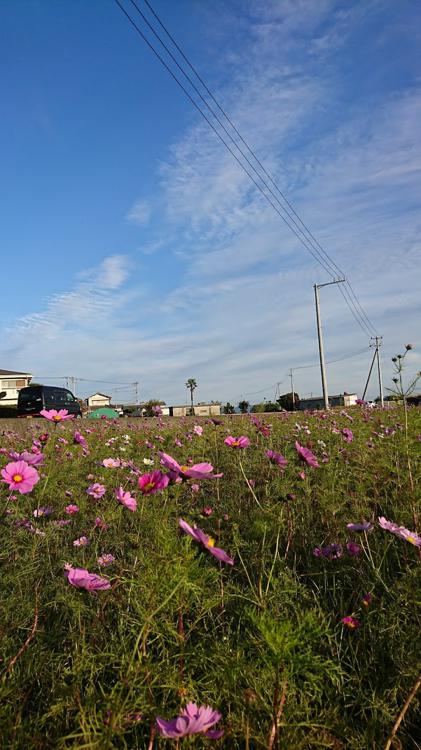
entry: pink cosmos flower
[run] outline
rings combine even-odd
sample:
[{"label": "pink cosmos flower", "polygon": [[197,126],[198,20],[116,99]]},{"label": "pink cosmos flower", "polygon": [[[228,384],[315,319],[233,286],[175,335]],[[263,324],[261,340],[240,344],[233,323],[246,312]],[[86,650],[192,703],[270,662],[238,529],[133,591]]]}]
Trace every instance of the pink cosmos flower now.
[{"label": "pink cosmos flower", "polygon": [[165,720],[161,717],[157,717],[156,721],[159,732],[162,737],[173,738],[177,739],[188,735],[201,734],[210,739],[218,739],[223,736],[224,730],[211,730],[211,727],[219,721],[222,717],[220,713],[209,706],[202,706],[198,707],[196,703],[188,703],[179,716],[171,720]]},{"label": "pink cosmos flower", "polygon": [[104,495],[106,491],[106,487],[103,485],[99,483],[94,483],[87,488],[86,492],[87,494],[95,499],[101,499]]},{"label": "pink cosmos flower", "polygon": [[230,565],[234,565],[234,560],[228,556],[226,552],[223,550],[214,546],[214,539],[209,536],[196,526],[192,527],[182,519],[179,519],[179,526],[183,531],[205,547],[218,561],[223,562]]},{"label": "pink cosmos flower", "polygon": [[130,492],[125,491],[121,486],[115,490],[115,494],[117,501],[129,510],[133,512],[137,511],[137,502],[135,498],[131,496]]},{"label": "pink cosmos flower", "polygon": [[38,472],[25,461],[18,461],[7,464],[1,471],[1,474],[3,478],[1,481],[8,484],[10,490],[16,490],[21,494],[26,494],[32,491],[33,487],[40,479]]},{"label": "pink cosmos flower", "polygon": [[341,432],[346,442],[352,442],[354,438],[353,436],[353,432],[348,428],[343,428]]},{"label": "pink cosmos flower", "polygon": [[100,576],[91,573],[87,570],[82,568],[74,568],[70,565],[65,565],[68,581],[72,586],[90,591],[105,590],[109,589],[111,586],[110,582],[106,579]]},{"label": "pink cosmos flower", "polygon": [[118,468],[122,465],[120,459],[107,458],[102,461],[102,465],[107,468]]},{"label": "pink cosmos flower", "polygon": [[266,449],[265,454],[269,459],[271,462],[277,464],[280,468],[284,468],[287,466],[288,462],[286,458],[281,454],[275,451],[271,450],[267,450]]},{"label": "pink cosmos flower", "polygon": [[106,567],[110,565],[115,561],[115,557],[111,554],[103,554],[103,555],[99,557],[97,561],[100,566],[102,567]]},{"label": "pink cosmos flower", "polygon": [[384,529],[389,531],[400,538],[406,541],[419,548],[421,548],[421,536],[414,532],[409,530],[403,526],[399,526],[393,522],[389,521],[383,517],[379,517],[378,520],[380,526]]},{"label": "pink cosmos flower", "polygon": [[225,444],[231,447],[240,449],[244,449],[250,446],[250,439],[245,436],[241,436],[237,438],[232,436],[228,436],[224,441]]},{"label": "pink cosmos flower", "polygon": [[305,461],[307,465],[311,466],[315,468],[319,468],[319,464],[315,455],[307,448],[303,446],[297,441],[295,443],[295,448],[301,459]]},{"label": "pink cosmos flower", "polygon": [[212,507],[208,506],[207,506],[202,509],[202,515],[206,517],[209,517],[211,514],[212,516],[213,511]]},{"label": "pink cosmos flower", "polygon": [[170,479],[174,480],[178,477],[186,479],[186,478],[205,479],[213,479],[222,477],[224,474],[213,474],[213,468],[212,464],[206,462],[195,464],[191,466],[181,465],[173,458],[164,452],[159,452],[161,465],[168,469]]},{"label": "pink cosmos flower", "polygon": [[201,436],[203,433],[203,427],[202,427],[199,425],[195,425],[193,431],[197,436]]},{"label": "pink cosmos flower", "polygon": [[48,410],[44,409],[40,411],[40,415],[47,419],[48,421],[57,422],[55,423],[65,420],[69,419],[73,419],[75,415],[73,414],[69,414],[66,409],[55,410],[55,409]]},{"label": "pink cosmos flower", "polygon": [[9,456],[15,461],[25,461],[28,465],[33,466],[39,466],[44,464],[45,456],[38,450],[38,452],[30,453],[32,452],[25,451],[18,453],[14,451],[9,451]]},{"label": "pink cosmos flower", "polygon": [[65,507],[66,514],[72,515],[75,514],[79,512],[79,507],[75,504],[70,504]]},{"label": "pink cosmos flower", "polygon": [[138,485],[142,493],[146,495],[155,493],[166,488],[170,482],[169,477],[158,470],[153,471],[143,475],[138,478]]},{"label": "pink cosmos flower", "polygon": [[81,536],[81,537],[73,541],[73,546],[78,547],[83,547],[88,546],[89,542],[89,539],[85,536]]},{"label": "pink cosmos flower", "polygon": [[359,620],[351,616],[348,616],[341,618],[341,622],[348,628],[352,630],[356,630],[360,627],[360,623]]},{"label": "pink cosmos flower", "polygon": [[109,526],[104,520],[99,517],[96,517],[94,523],[95,528],[101,529],[100,530],[100,531],[104,531],[108,530]]}]

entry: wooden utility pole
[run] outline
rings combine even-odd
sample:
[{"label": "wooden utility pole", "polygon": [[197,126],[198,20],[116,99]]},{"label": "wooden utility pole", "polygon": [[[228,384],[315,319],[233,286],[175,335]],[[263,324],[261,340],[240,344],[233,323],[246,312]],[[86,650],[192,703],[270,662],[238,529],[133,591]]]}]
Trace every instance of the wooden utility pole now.
[{"label": "wooden utility pole", "polygon": [[345,278],[341,279],[337,279],[333,281],[318,285],[314,284],[316,315],[318,339],[320,364],[323,395],[325,409],[328,410],[329,408],[328,391],[325,365],[323,341],[320,314],[320,307],[318,291],[321,287],[345,282]]}]

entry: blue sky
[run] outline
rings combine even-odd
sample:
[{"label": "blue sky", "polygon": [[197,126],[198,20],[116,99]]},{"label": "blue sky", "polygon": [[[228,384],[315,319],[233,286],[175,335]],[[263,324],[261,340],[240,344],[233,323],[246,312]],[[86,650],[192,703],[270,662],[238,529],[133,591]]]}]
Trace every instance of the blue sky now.
[{"label": "blue sky", "polygon": [[[288,391],[287,369],[318,361],[312,284],[330,280],[267,204],[134,31],[112,0],[18,0],[0,4],[1,62],[0,131],[1,164],[0,239],[2,270],[0,332],[0,368],[29,371],[38,377],[69,375],[101,381],[138,382],[141,398],[158,397],[172,403],[185,401],[187,377],[196,377],[198,400],[272,397],[277,380]],[[375,327],[384,337],[385,386],[390,385],[390,357],[409,342],[415,344],[407,374],[421,368],[421,213],[421,59],[421,7],[410,0],[355,0],[154,0],[154,7],[306,223],[346,273]],[[368,337],[357,325],[336,288],[321,289],[326,354],[329,361],[368,348]],[[362,390],[372,354],[368,353],[329,366],[329,392]],[[319,372],[316,368],[296,370],[296,389],[301,395],[321,392]],[[128,398],[133,393],[81,380],[77,391],[84,395],[98,388]]]}]

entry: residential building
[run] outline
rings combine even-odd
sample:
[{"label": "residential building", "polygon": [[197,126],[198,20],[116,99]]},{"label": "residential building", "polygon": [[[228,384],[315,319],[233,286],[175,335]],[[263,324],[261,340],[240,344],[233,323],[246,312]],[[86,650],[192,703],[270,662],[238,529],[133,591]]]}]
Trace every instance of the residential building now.
[{"label": "residential building", "polygon": [[5,396],[0,401],[0,406],[16,406],[17,404],[19,390],[24,387],[28,386],[32,378],[32,374],[23,372],[0,369],[0,393],[5,392]]},{"label": "residential building", "polygon": [[[349,407],[355,405],[358,397],[357,394],[351,394],[346,393],[342,394],[329,396],[329,406],[334,407],[340,406]],[[323,396],[318,396],[314,397],[300,399],[298,406],[299,410],[324,410],[324,400]]]},{"label": "residential building", "polygon": [[109,407],[111,403],[111,397],[105,394],[99,393],[95,393],[86,399],[89,410],[91,410],[103,407]]}]

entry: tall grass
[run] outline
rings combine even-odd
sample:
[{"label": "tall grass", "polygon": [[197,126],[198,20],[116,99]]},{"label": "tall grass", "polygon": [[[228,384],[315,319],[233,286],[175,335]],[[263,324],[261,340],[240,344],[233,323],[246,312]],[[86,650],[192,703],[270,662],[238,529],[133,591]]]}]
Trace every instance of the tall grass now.
[{"label": "tall grass", "polygon": [[[379,515],[413,529],[413,509],[419,508],[420,482],[421,419],[419,410],[409,408],[407,431],[400,408],[372,413],[354,409],[329,414],[267,415],[270,435],[265,437],[248,417],[225,417],[220,424],[202,420],[203,436],[193,434],[194,419],[133,421],[128,424],[101,422],[87,429],[85,421],[76,425],[87,439],[89,454],[72,441],[75,425],[53,427],[35,421],[18,433],[7,429],[0,438],[2,468],[11,460],[7,451],[30,450],[34,439],[48,430],[40,481],[31,493],[11,499],[6,484],[0,486],[1,515],[0,730],[3,746],[11,750],[87,748],[94,750],[177,747],[176,741],[158,737],[155,716],[173,718],[189,700],[215,707],[221,712],[225,735],[214,745],[232,750],[266,748],[367,750],[383,748],[416,680],[420,661],[420,560],[418,548],[378,527]],[[166,451],[182,463],[208,461],[225,476],[218,480],[187,480],[145,497],[137,487],[137,474],[149,471],[142,459],[154,459],[154,468],[159,468],[158,450]],[[419,693],[413,696],[393,741],[394,748],[420,749]],[[224,566],[177,527],[180,518],[200,527],[236,560],[234,566]],[[63,566],[67,563],[110,578],[111,590],[92,593],[69,586]],[[114,490],[121,484],[138,498],[138,510],[133,514],[115,501]],[[319,460],[320,468],[308,468],[296,455],[295,439],[310,448]],[[314,556],[314,548],[338,542],[345,550],[337,560]],[[227,434],[250,436],[252,446],[240,451],[223,444]],[[268,461],[265,449],[280,451],[289,461],[284,472]],[[108,491],[100,501],[93,501],[85,491],[93,481],[104,483]],[[348,533],[346,523],[371,520],[374,528],[367,533]],[[213,743],[199,735],[180,740],[180,746],[200,748]],[[107,470],[100,462],[111,455],[131,465]],[[114,554],[115,563],[101,571],[97,561],[102,553]],[[55,509],[48,517],[34,518],[33,511],[48,504]],[[345,544],[352,539],[362,547],[359,555],[348,555]],[[353,615],[361,626],[349,631],[341,619]],[[91,540],[87,547],[75,548],[72,541],[84,535]],[[65,506],[71,502],[81,509],[75,516],[66,515]],[[343,427],[352,428],[354,441],[345,442]],[[109,526],[105,531],[94,525],[98,516]],[[370,592],[373,601],[366,608],[362,598]],[[32,531],[16,522],[31,519]],[[60,519],[71,520],[65,527],[55,524]]]}]

